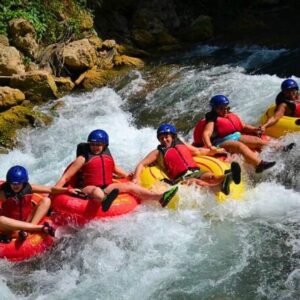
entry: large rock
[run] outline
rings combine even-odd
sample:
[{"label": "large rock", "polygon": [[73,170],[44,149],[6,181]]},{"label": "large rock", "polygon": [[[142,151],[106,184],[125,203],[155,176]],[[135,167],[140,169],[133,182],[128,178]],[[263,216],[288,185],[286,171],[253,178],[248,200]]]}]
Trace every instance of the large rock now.
[{"label": "large rock", "polygon": [[125,44],[120,45],[118,44],[116,48],[119,54],[122,55],[127,55],[137,57],[149,57],[150,55],[149,53],[144,50],[136,48],[131,45]]},{"label": "large rock", "polygon": [[27,20],[20,18],[18,19],[12,19],[9,23],[9,28],[12,38],[13,44],[20,50],[25,54],[32,58],[36,58],[38,54],[39,46],[36,40],[36,33],[34,28],[31,23]]},{"label": "large rock", "polygon": [[84,71],[91,68],[95,65],[97,58],[96,52],[94,48],[90,43],[88,39],[83,39],[76,41],[72,42],[65,46],[62,52],[62,58],[64,62],[65,66],[71,70],[78,71]]},{"label": "large rock", "polygon": [[15,89],[8,87],[0,87],[0,110],[1,112],[6,110],[13,106],[19,105],[24,99],[25,101],[25,97],[24,93],[17,89]]},{"label": "large rock", "polygon": [[12,148],[17,143],[16,136],[17,130],[29,126],[35,126],[38,124],[48,124],[52,121],[50,117],[40,112],[35,111],[32,106],[23,106],[17,105],[19,106],[15,106],[4,112],[0,113],[0,146]]},{"label": "large rock", "polygon": [[81,85],[84,89],[88,90],[92,90],[93,88],[106,86],[107,85],[113,81],[119,74],[119,72],[118,71],[110,70],[103,70],[96,68],[92,68],[94,69],[89,70],[84,73],[77,79],[75,83],[78,85]]},{"label": "large rock", "polygon": [[15,47],[10,47],[2,45],[0,45],[0,76],[10,76],[14,74],[24,74],[25,72],[25,67],[19,52]]},{"label": "large rock", "polygon": [[91,45],[97,49],[97,48],[101,48],[103,42],[101,38],[100,39],[97,35],[93,35],[88,37],[87,38]]},{"label": "large rock", "polygon": [[57,87],[54,80],[53,76],[48,73],[44,71],[33,71],[27,73],[23,75],[15,75],[11,78],[10,85],[11,87],[19,89],[23,91],[27,99],[36,102],[43,102],[49,99],[57,98]]},{"label": "large rock", "polygon": [[117,48],[113,48],[107,51],[106,50],[97,52],[97,63],[98,68],[108,70],[113,68],[114,66],[114,58],[118,53],[116,49]]},{"label": "large rock", "polygon": [[125,67],[142,68],[144,67],[144,63],[141,59],[133,57],[132,57],[125,55],[116,55],[113,61],[115,66],[120,67],[127,66]]},{"label": "large rock", "polygon": [[103,42],[101,46],[101,49],[105,50],[109,50],[117,47],[117,44],[115,40],[107,40],[103,41]]},{"label": "large rock", "polygon": [[73,89],[75,85],[69,77],[56,77],[54,78],[57,88],[57,92],[56,94],[58,98],[60,98],[70,93]]}]

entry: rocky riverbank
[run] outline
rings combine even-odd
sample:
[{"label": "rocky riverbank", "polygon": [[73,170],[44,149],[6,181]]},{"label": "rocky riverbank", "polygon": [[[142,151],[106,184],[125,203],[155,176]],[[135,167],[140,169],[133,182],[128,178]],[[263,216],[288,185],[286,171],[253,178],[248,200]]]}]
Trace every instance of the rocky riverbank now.
[{"label": "rocky riverbank", "polygon": [[[14,147],[16,130],[26,126],[49,123],[51,117],[36,112],[34,108],[37,104],[41,104],[53,99],[61,98],[74,90],[87,90],[108,85],[130,68],[140,68],[144,66],[144,62],[139,58],[126,55],[126,47],[118,44],[113,40],[102,40],[93,29],[93,21],[92,16],[88,10],[80,11],[81,22],[76,30],[80,30],[80,34],[74,34],[50,44],[38,39],[38,35],[33,22],[25,18],[13,18],[9,20],[5,31],[0,37],[0,147]],[[73,0],[65,1],[61,13],[66,21],[71,16],[67,16],[68,8],[67,3],[75,5]]]},{"label": "rocky riverbank", "polygon": [[36,105],[62,97],[75,90],[87,90],[112,84],[118,77],[124,75],[130,68],[143,68],[145,62],[164,53],[184,50],[191,43],[205,42],[216,44],[255,44],[273,47],[299,47],[299,42],[294,30],[300,22],[297,14],[300,4],[296,1],[265,0],[249,1],[233,1],[229,4],[223,1],[161,0],[99,0],[95,1],[71,0],[58,1],[26,0],[14,1],[2,0],[0,16],[0,147],[14,147],[16,130],[25,126],[33,126],[50,122],[51,117],[36,112]]}]

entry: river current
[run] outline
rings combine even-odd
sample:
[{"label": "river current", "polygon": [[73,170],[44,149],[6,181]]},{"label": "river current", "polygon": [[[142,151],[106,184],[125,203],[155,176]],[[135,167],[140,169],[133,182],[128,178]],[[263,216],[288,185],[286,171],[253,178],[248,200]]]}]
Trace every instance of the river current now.
[{"label": "river current", "polygon": [[[268,146],[261,154],[264,159],[277,161],[276,166],[269,171],[257,176],[251,167],[238,158],[243,167],[243,174],[248,187],[241,201],[228,201],[218,205],[207,189],[180,187],[179,192],[181,199],[180,208],[176,211],[165,209],[153,202],[143,203],[133,213],[115,218],[91,222],[83,228],[63,228],[59,230],[60,239],[54,247],[44,255],[19,263],[0,262],[0,299],[198,299],[300,299],[300,190],[299,157],[300,141],[299,134],[291,134],[281,139],[282,143],[296,142],[297,146],[288,153],[283,153]],[[65,105],[58,109],[50,127],[19,131],[20,146],[8,154],[0,156],[0,178],[4,178],[9,166],[20,164],[28,168],[31,182],[41,184],[54,184],[64,169],[75,157],[77,144],[84,141],[91,130],[98,128],[106,130],[110,136],[110,148],[118,165],[127,170],[133,170],[137,162],[157,146],[156,129],[160,122],[175,122],[181,134],[187,141],[191,141],[192,128],[208,108],[208,100],[214,94],[224,94],[231,99],[230,107],[248,123],[258,124],[260,116],[273,101],[285,76],[262,74],[261,70],[282,56],[287,55],[288,50],[273,50],[255,47],[228,49],[203,45],[177,56],[168,57],[155,63],[144,71],[133,71],[111,88],[101,88],[88,93],[77,93],[59,100]],[[48,104],[43,110],[50,110]],[[293,77],[299,83],[299,78]]]}]

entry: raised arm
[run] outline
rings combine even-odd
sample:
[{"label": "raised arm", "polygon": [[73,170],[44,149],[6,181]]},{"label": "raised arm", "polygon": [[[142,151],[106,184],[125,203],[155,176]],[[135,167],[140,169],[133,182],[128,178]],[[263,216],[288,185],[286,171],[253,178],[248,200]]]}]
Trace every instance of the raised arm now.
[{"label": "raised arm", "polygon": [[156,149],[149,153],[143,160],[139,162],[134,172],[133,179],[131,180],[135,183],[139,184],[140,180],[140,176],[144,167],[145,167],[153,163],[157,160],[159,153],[160,152]]},{"label": "raised arm", "polygon": [[80,156],[76,158],[76,159],[70,166],[66,171],[61,177],[55,185],[55,187],[63,187],[66,183],[70,181],[70,180],[81,168],[84,164],[85,162],[85,158],[82,156]]},{"label": "raised arm", "polygon": [[287,107],[286,103],[281,103],[277,108],[274,115],[267,120],[267,122],[266,122],[261,126],[261,130],[265,131],[265,129],[275,124],[280,118],[284,116]]}]

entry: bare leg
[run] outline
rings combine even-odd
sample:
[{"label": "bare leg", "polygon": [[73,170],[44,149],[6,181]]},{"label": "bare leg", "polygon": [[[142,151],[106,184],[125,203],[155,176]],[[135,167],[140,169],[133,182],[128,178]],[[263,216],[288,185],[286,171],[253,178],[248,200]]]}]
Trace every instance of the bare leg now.
[{"label": "bare leg", "polygon": [[237,141],[225,141],[221,146],[227,151],[231,153],[238,153],[243,155],[246,160],[246,161],[255,166],[257,166],[261,163],[261,159],[259,158],[258,154],[253,151],[246,145],[241,142]]},{"label": "bare leg", "polygon": [[51,203],[51,202],[50,198],[46,197],[44,197],[40,202],[37,207],[33,217],[31,221],[31,223],[35,225],[39,223],[44,216],[46,216],[47,213],[50,207]]},{"label": "bare leg", "polygon": [[43,226],[44,225],[37,225],[27,222],[25,222],[13,219],[3,216],[1,216],[0,219],[0,230],[6,232],[10,232],[18,230],[22,230],[31,232],[40,231],[42,230]]},{"label": "bare leg", "polygon": [[246,135],[242,134],[240,139],[240,143],[241,142],[247,145],[249,148],[254,149],[260,149],[264,146],[268,145],[270,141],[266,140],[262,140],[262,139],[256,136]]},{"label": "bare leg", "polygon": [[217,176],[210,172],[203,173],[200,179],[195,178],[191,178],[183,181],[182,183],[188,185],[195,184],[201,186],[212,187],[220,185],[223,181],[224,179],[224,175],[218,176]]},{"label": "bare leg", "polygon": [[110,193],[113,189],[119,189],[120,192],[127,193],[131,193],[137,196],[137,197],[145,199],[160,200],[164,193],[162,192],[155,192],[144,188],[136,184],[129,182],[131,183],[114,183],[109,185],[106,189],[106,193]]},{"label": "bare leg", "polygon": [[94,186],[88,186],[84,188],[83,187],[82,192],[83,192],[89,196],[91,198],[96,200],[100,203],[102,203],[103,199],[104,199],[105,195],[101,188]]}]

